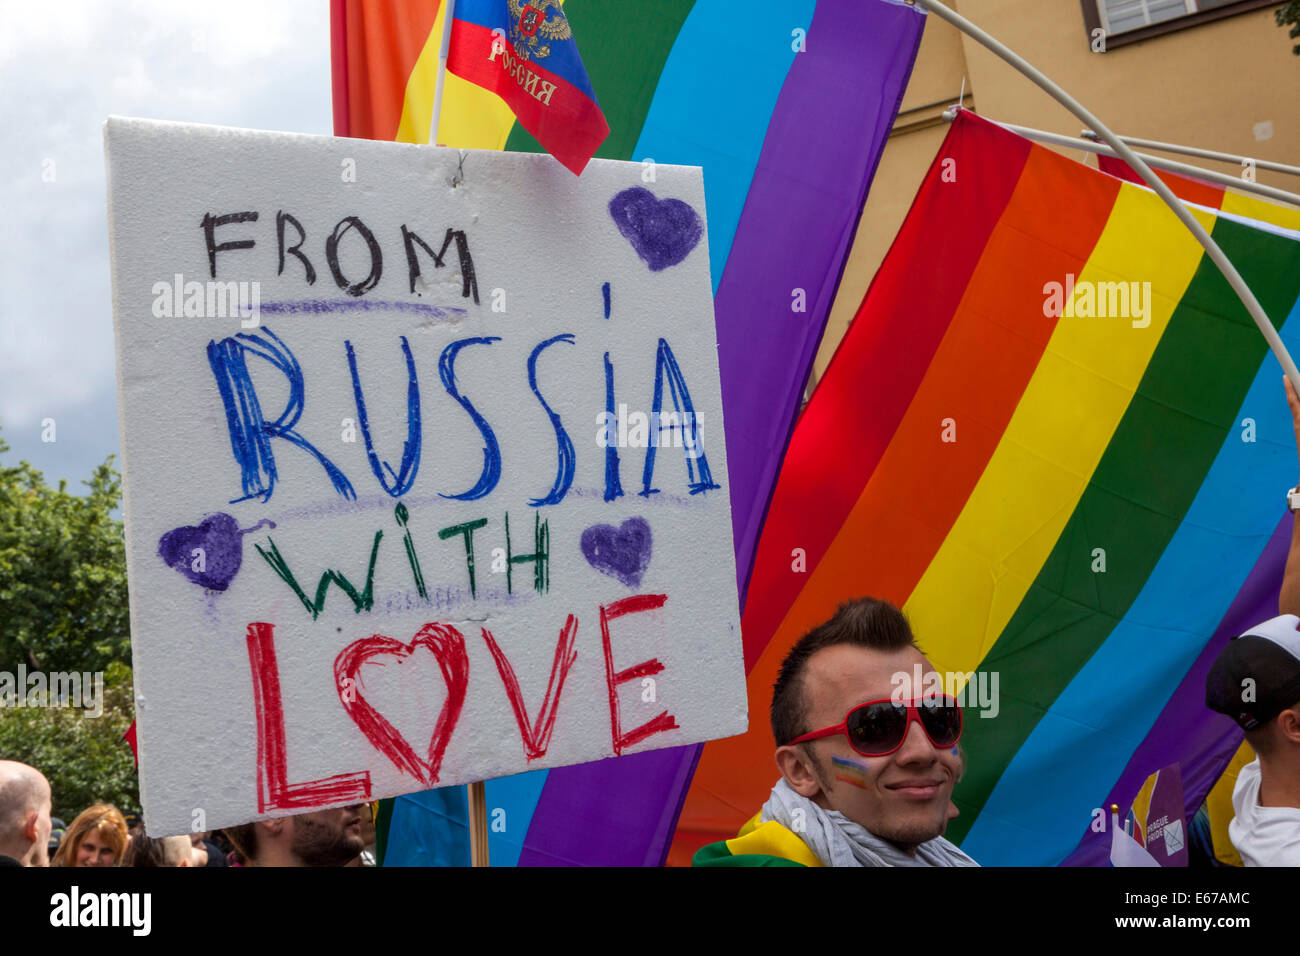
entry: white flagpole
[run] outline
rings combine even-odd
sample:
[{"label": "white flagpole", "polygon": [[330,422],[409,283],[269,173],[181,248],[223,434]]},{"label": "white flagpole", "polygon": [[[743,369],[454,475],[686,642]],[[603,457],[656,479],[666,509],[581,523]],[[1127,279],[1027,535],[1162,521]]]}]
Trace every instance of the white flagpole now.
[{"label": "white flagpole", "polygon": [[974,24],[937,0],[905,0],[905,2],[940,17],[990,50],[1018,70],[1069,110],[1091,129],[1124,159],[1161,198],[1196,238],[1242,302],[1296,390],[1300,393],[1300,371],[1253,292],[1221,249],[1197,219],[1186,209],[1169,188],[1134,151],[1061,87],[1009,48]]},{"label": "white flagpole", "polygon": [[439,61],[431,119],[431,123],[428,141],[430,145],[437,145],[437,133],[439,125],[446,70],[455,4],[455,0],[444,0],[445,7],[443,29],[440,48]]},{"label": "white flagpole", "polygon": [[[1260,184],[1241,180],[1231,175],[1138,152],[1138,156],[1142,157],[1150,166],[1193,177],[1197,177],[1228,187],[1256,194],[1289,205],[1300,206],[1300,195]],[[1113,149],[1090,139],[1077,139],[1061,134],[1001,122],[984,117],[1010,131],[1040,142],[1110,156],[1118,156]],[[956,108],[950,108],[942,114],[944,120],[950,122],[955,118]]]},{"label": "white flagpole", "polygon": [[[1130,146],[1190,156],[1233,164],[1251,163],[1257,169],[1277,172],[1296,176],[1300,176],[1300,167],[1285,164],[1277,162],[1230,154],[1199,148],[1134,137],[1117,137]],[[1097,135],[1091,130],[1085,130],[1080,134],[1086,139],[1096,139]]]}]

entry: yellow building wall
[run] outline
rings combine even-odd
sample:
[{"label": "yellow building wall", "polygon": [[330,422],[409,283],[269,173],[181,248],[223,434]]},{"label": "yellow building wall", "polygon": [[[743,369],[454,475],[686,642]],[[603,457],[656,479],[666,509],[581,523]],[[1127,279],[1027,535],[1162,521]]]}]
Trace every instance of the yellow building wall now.
[{"label": "yellow building wall", "polygon": [[[1275,22],[1272,7],[1242,13],[1099,53],[1091,51],[1079,0],[949,0],[949,5],[1027,59],[1062,86],[1117,133],[1300,165],[1300,57],[1291,53],[1293,42]],[[1076,136],[1082,126],[1071,114],[1005,62],[932,14],[928,19],[914,71],[864,209],[855,245],[813,371],[818,380],[852,319],[947,131],[940,113],[957,102],[965,79],[964,105],[990,119]],[[1300,178],[1258,170],[1257,181],[1300,193]],[[1168,157],[1239,176],[1242,167],[1174,156]],[[1271,124],[1271,136],[1257,140],[1256,124]],[[1061,150],[1083,161],[1083,151]]]}]

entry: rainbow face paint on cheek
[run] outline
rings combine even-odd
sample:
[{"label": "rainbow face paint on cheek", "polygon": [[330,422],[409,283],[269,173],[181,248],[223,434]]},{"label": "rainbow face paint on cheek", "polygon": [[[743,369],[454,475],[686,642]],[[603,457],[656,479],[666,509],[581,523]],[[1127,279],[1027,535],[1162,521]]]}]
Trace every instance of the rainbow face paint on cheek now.
[{"label": "rainbow face paint on cheek", "polygon": [[868,789],[867,781],[870,771],[869,766],[865,762],[848,758],[832,757],[832,764],[836,780],[841,781],[862,789]]}]

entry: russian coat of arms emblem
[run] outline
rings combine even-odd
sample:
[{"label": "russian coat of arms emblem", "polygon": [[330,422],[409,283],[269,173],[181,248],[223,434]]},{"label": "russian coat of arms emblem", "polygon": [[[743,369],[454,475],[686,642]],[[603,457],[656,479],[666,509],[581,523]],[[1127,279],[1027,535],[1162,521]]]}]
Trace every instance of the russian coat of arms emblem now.
[{"label": "russian coat of arms emblem", "polygon": [[570,40],[573,35],[560,4],[551,0],[507,0],[511,16],[510,27],[510,39],[513,50],[521,60],[533,58],[541,59],[551,55],[551,42]]}]

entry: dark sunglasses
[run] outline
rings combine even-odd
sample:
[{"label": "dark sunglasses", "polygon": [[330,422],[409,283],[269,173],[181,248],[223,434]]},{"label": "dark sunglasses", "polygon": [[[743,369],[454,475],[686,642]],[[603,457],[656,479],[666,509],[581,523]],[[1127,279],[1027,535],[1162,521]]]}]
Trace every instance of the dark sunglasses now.
[{"label": "dark sunglasses", "polygon": [[952,697],[936,696],[911,701],[877,700],[864,703],[851,709],[842,724],[805,734],[791,741],[797,743],[843,734],[856,752],[863,756],[874,757],[886,756],[901,748],[912,720],[918,722],[932,745],[938,749],[952,748],[959,741],[962,730],[962,709]]}]

